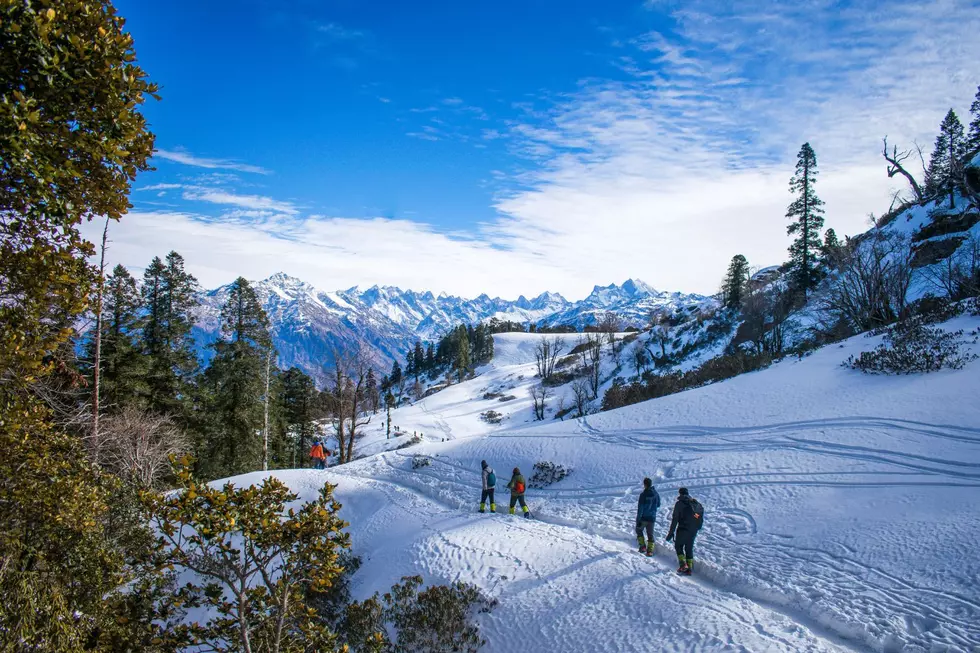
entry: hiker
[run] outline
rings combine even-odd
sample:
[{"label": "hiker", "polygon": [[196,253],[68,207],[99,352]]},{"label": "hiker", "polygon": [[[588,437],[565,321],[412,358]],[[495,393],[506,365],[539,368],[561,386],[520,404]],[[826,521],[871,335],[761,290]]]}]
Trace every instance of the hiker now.
[{"label": "hiker", "polygon": [[493,468],[489,466],[487,462],[484,460],[481,461],[482,475],[482,491],[479,510],[480,513],[484,513],[487,499],[489,499],[490,505],[490,512],[495,514],[495,501],[494,497],[496,478]]},{"label": "hiker", "polygon": [[693,552],[694,543],[697,533],[703,523],[703,508],[699,502],[690,496],[687,488],[681,487],[678,491],[678,497],[673,509],[672,518],[666,541],[675,543],[675,549],[679,562],[678,573],[684,575],[692,575],[694,559]]},{"label": "hiker", "polygon": [[515,507],[518,501],[522,507],[525,518],[530,518],[530,512],[525,500],[524,495],[526,488],[524,477],[521,474],[519,468],[515,467],[510,482],[506,485],[511,492],[509,514],[515,514]]},{"label": "hiker", "polygon": [[[639,496],[636,520],[636,534],[640,553],[645,553],[648,557],[654,555],[655,545],[653,532],[656,514],[660,507],[661,503],[660,497],[653,485],[651,478],[643,478],[643,489]],[[647,534],[644,540],[644,529]]]},{"label": "hiker", "polygon": [[310,452],[310,456],[313,461],[314,469],[325,469],[325,456],[324,449],[321,442],[319,440],[315,440]]}]

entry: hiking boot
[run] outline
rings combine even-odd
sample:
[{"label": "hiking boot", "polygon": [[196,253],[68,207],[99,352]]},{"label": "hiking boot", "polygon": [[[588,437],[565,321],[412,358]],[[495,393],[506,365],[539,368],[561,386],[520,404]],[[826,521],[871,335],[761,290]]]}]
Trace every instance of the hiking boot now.
[{"label": "hiking boot", "polygon": [[683,563],[678,567],[677,572],[678,574],[682,574],[689,573],[689,567],[685,564],[687,563]]},{"label": "hiking boot", "polygon": [[647,548],[644,544],[640,544],[639,547],[638,551],[642,554],[643,553],[647,553]]},{"label": "hiking boot", "polygon": [[680,575],[684,575],[688,576],[692,575],[692,568],[689,566],[685,565],[681,571],[679,571]]},{"label": "hiking boot", "polygon": [[654,550],[651,546],[651,548],[646,549],[645,554],[648,557],[653,557],[654,555]]},{"label": "hiking boot", "polygon": [[531,517],[531,516],[530,512],[524,512],[524,516],[526,519],[530,519]]}]

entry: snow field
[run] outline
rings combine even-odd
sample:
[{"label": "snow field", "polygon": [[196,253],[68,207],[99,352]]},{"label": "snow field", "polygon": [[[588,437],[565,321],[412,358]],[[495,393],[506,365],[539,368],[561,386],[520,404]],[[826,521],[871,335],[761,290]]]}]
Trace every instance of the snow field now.
[{"label": "snow field", "polygon": [[[533,334],[496,335],[497,358],[476,378],[393,412],[393,423],[425,432],[427,442],[405,450],[381,453],[323,472],[300,470],[275,473],[298,492],[310,498],[324,481],[337,482],[343,517],[350,522],[354,550],[366,563],[353,579],[358,598],[386,589],[403,575],[420,572],[431,583],[459,580],[474,583],[501,603],[493,613],[479,617],[488,651],[545,650],[568,651],[968,651],[980,649],[980,559],[976,547],[980,534],[980,361],[960,370],[910,376],[868,376],[840,366],[849,355],[873,348],[881,339],[859,337],[736,379],[578,420],[524,423],[531,410],[525,387],[533,381]],[[677,577],[673,547],[663,542],[677,487],[686,486],[706,507],[706,524],[696,543],[694,578]],[[529,478],[534,462],[547,460],[573,469],[563,482],[526,494],[535,520],[507,515],[507,481],[515,465]],[[657,555],[651,560],[637,554],[633,530],[637,497],[642,477],[651,476],[664,502],[656,525]],[[498,475],[497,515],[478,514],[481,459],[487,459]],[[513,402],[482,401],[488,386],[515,384]],[[480,421],[478,413],[510,404],[510,419],[494,427]],[[980,319],[961,317],[945,325],[950,329],[977,330]],[[361,452],[387,445],[374,431],[363,439]],[[411,461],[415,454],[429,455],[433,464],[413,471]],[[262,475],[248,475],[235,483],[253,482]]]}]

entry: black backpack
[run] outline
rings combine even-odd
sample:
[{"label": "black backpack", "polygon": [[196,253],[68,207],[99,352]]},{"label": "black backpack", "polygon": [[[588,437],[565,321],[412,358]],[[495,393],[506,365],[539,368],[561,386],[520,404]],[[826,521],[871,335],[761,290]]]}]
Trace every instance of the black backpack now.
[{"label": "black backpack", "polygon": [[704,520],[704,508],[696,499],[692,498],[690,500],[690,505],[692,509],[693,517],[695,524],[695,530],[699,531],[702,528]]}]

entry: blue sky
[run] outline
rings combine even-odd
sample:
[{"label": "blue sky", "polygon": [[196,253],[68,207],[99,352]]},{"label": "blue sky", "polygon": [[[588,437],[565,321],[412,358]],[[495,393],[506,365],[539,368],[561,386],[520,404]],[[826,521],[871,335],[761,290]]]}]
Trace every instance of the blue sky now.
[{"label": "blue sky", "polygon": [[637,277],[663,289],[713,293],[731,255],[742,253],[759,266],[782,262],[788,242],[784,216],[795,153],[804,140],[814,145],[823,174],[818,189],[827,203],[827,225],[847,234],[864,230],[868,213],[887,211],[894,185],[879,162],[882,135],[909,146],[914,139],[930,148],[936,127],[950,105],[964,116],[980,79],[980,12],[976,2],[804,3],[782,6],[769,2],[514,2],[218,1],[206,2],[117,0],[143,66],[161,86],[162,102],[149,102],[145,111],[157,136],[156,170],[141,175],[133,189],[134,212],[111,230],[110,258],[138,270],[154,255],[176,248],[207,287],[227,282],[240,274],[256,279],[282,269],[325,289],[380,283],[473,296],[482,292],[509,297],[554,289],[576,299],[596,285]]}]

